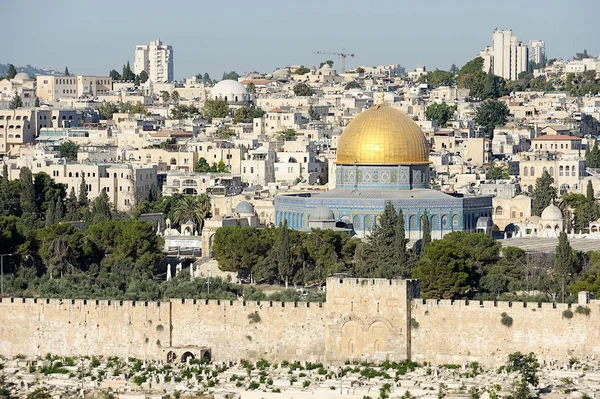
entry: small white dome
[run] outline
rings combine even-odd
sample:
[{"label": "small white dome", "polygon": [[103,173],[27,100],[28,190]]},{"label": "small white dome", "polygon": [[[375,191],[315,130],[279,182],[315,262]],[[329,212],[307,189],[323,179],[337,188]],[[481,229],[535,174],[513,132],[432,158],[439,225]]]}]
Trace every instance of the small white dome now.
[{"label": "small white dome", "polygon": [[211,98],[216,99],[221,99],[225,100],[227,98],[226,102],[236,102],[235,98],[238,97],[237,102],[241,102],[247,100],[248,96],[248,92],[244,86],[237,81],[231,80],[222,80],[215,85],[211,90],[210,94]]},{"label": "small white dome", "polygon": [[21,73],[17,73],[13,79],[13,80],[22,81],[30,80],[30,78],[28,74],[23,72],[19,72]]},{"label": "small white dome", "polygon": [[341,127],[337,127],[332,130],[332,134],[333,136],[337,136],[341,135],[343,131]]},{"label": "small white dome", "polygon": [[541,219],[544,220],[554,220],[558,221],[563,219],[563,215],[561,211],[556,205],[552,204],[549,205],[549,206],[544,209],[541,215]]},{"label": "small white dome", "polygon": [[329,207],[322,205],[314,208],[310,215],[310,221],[326,221],[335,220],[335,217],[333,212]]},{"label": "small white dome", "polygon": [[242,202],[238,203],[235,209],[235,213],[242,214],[252,214],[254,213],[254,209],[252,205],[249,202],[245,201],[240,201]]}]

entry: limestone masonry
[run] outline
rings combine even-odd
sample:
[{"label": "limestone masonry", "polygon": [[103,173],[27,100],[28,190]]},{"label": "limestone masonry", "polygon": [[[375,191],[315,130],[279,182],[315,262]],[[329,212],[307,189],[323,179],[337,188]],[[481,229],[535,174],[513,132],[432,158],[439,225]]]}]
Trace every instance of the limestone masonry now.
[{"label": "limestone masonry", "polygon": [[[418,362],[431,362],[435,364],[477,362],[488,365],[503,364],[509,352],[535,352],[541,361],[566,360],[572,357],[584,359],[600,355],[600,301],[590,300],[585,293],[580,293],[578,305],[511,302],[430,300],[419,299],[419,282],[415,280],[328,278],[326,303],[289,303],[176,299],[166,302],[149,302],[4,298],[0,299],[0,354],[6,356],[42,356],[48,353],[64,356],[86,355],[132,357],[144,359],[185,360],[187,356],[208,357],[216,361],[267,359],[271,361],[293,360],[332,363],[353,359],[371,361],[411,359]],[[510,327],[502,323],[503,314],[513,320]]]}]

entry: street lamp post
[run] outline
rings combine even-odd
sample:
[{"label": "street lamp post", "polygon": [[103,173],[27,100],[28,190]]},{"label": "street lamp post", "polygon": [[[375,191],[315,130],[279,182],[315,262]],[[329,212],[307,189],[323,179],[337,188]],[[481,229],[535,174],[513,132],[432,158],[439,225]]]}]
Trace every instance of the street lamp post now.
[{"label": "street lamp post", "polygon": [[0,294],[2,294],[4,293],[3,274],[3,260],[5,256],[11,256],[14,254],[0,254]]}]

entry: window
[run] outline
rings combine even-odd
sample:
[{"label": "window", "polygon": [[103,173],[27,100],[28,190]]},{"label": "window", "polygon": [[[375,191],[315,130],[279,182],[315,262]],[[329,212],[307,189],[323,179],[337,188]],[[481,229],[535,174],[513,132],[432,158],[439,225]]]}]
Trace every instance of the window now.
[{"label": "window", "polygon": [[531,177],[535,176],[535,170],[533,166],[531,167],[530,168],[530,176],[533,176]]},{"label": "window", "polygon": [[559,166],[559,176],[563,176],[564,172],[564,168],[563,166]]}]

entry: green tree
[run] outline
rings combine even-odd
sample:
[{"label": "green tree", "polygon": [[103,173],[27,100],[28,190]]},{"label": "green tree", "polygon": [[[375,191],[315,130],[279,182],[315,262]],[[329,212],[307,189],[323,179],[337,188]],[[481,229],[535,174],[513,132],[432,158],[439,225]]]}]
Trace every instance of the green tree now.
[{"label": "green tree", "polygon": [[427,107],[425,111],[425,117],[430,121],[434,120],[438,122],[442,127],[446,127],[449,120],[452,118],[457,107],[455,106],[451,106],[446,103],[435,103]]},{"label": "green tree", "polygon": [[488,178],[491,180],[505,180],[510,178],[509,172],[507,167],[504,163],[498,164],[494,161],[492,161],[490,165],[490,167],[488,171]]},{"label": "green tree", "polygon": [[7,77],[7,79],[14,79],[17,73],[15,66],[12,64],[8,64]]},{"label": "green tree", "polygon": [[395,254],[395,262],[397,269],[397,275],[392,277],[401,276],[404,278],[409,278],[411,274],[410,267],[408,266],[406,246],[408,241],[406,237],[405,226],[405,222],[402,209],[398,209],[398,215],[397,222],[395,228],[394,246]]},{"label": "green tree", "polygon": [[286,141],[292,141],[296,140],[297,136],[297,132],[293,129],[290,128],[276,133],[279,140]]},{"label": "green tree", "polygon": [[333,68],[334,62],[333,60],[327,60],[325,61],[320,63],[319,69],[321,69],[325,64],[329,65],[330,68]]},{"label": "green tree", "polygon": [[489,137],[493,137],[494,128],[500,126],[504,126],[506,123],[510,112],[507,105],[503,102],[492,100],[486,100],[480,104],[480,105],[477,109],[474,121],[477,125],[484,127]]},{"label": "green tree", "polygon": [[103,101],[103,103],[97,107],[97,110],[102,118],[108,120],[112,119],[114,112],[115,114],[118,110],[116,106],[116,105],[110,102]]},{"label": "green tree", "polygon": [[301,82],[294,85],[293,90],[294,94],[297,96],[310,96],[313,94],[313,90],[308,84]]},{"label": "green tree", "polygon": [[200,110],[196,107],[192,105],[177,104],[170,110],[170,117],[173,119],[184,119],[202,117]]},{"label": "green tree", "polygon": [[40,101],[38,97],[36,97],[35,100],[34,107],[40,107]]},{"label": "green tree", "polygon": [[561,280],[563,292],[562,293],[562,299],[564,303],[564,284],[569,282],[568,281],[575,271],[575,259],[574,252],[569,242],[567,235],[563,230],[559,234],[559,241],[555,251],[555,256],[554,271],[557,277]]},{"label": "green tree", "polygon": [[171,98],[175,103],[179,101],[180,97],[180,96],[177,90],[174,90],[171,94]]},{"label": "green tree", "polygon": [[54,277],[58,277],[68,273],[74,273],[76,270],[83,271],[87,270],[91,262],[94,253],[92,245],[86,238],[83,233],[74,228],[71,224],[54,224],[46,228],[39,230],[36,235],[39,246],[38,254],[47,270],[48,274]]},{"label": "green tree", "polygon": [[542,211],[553,201],[557,198],[557,194],[555,188],[551,186],[554,182],[554,180],[547,171],[544,171],[540,177],[536,179],[535,187],[533,193],[532,214],[535,216],[541,216]]},{"label": "green tree", "polygon": [[266,113],[262,109],[258,108],[248,107],[241,107],[236,110],[234,114],[233,123],[239,123],[244,122],[249,123],[253,122],[253,119],[262,117]]},{"label": "green tree", "polygon": [[500,244],[490,236],[481,233],[471,234],[460,231],[447,234],[443,239],[432,241],[425,249],[425,253],[419,260],[412,276],[421,280],[421,293],[424,298],[455,298],[460,297],[479,287],[479,279],[482,270],[497,262],[499,258]]},{"label": "green tree", "polygon": [[71,187],[68,197],[65,202],[66,208],[66,212],[65,216],[66,220],[70,221],[74,221],[79,219],[78,208],[79,210],[79,205],[75,191],[74,187]]},{"label": "green tree", "polygon": [[121,79],[125,81],[134,81],[135,79],[135,75],[131,69],[129,61],[128,61],[126,65],[123,66],[123,70],[121,75]]},{"label": "green tree", "polygon": [[459,71],[457,76],[458,88],[465,88],[470,90],[470,97],[475,98],[481,98],[481,94],[483,90],[486,74],[483,70],[484,61],[482,57],[477,57],[466,63]]},{"label": "green tree", "polygon": [[432,240],[431,235],[431,229],[429,216],[426,209],[421,217],[421,228],[422,232],[421,245],[421,250],[420,248],[421,253],[424,253],[426,249],[430,244]]},{"label": "green tree", "polygon": [[210,172],[210,166],[209,164],[204,157],[201,157],[194,166],[194,172],[199,173],[206,173]]},{"label": "green tree", "polygon": [[109,198],[104,188],[99,195],[92,201],[91,207],[91,211],[88,220],[89,224],[94,224],[108,220],[110,220],[112,217]]},{"label": "green tree", "polygon": [[290,251],[289,229],[288,228],[286,218],[280,225],[278,231],[279,233],[276,250],[277,257],[278,275],[281,281],[284,281],[286,289],[288,288],[289,279],[293,276],[293,266]]},{"label": "green tree", "polygon": [[588,58],[590,58],[590,57],[586,49],[584,49],[582,53],[576,53],[573,58],[575,60],[580,60]]},{"label": "green tree", "polygon": [[135,87],[139,87],[141,84],[140,78],[139,75],[136,75],[134,81],[134,85]]},{"label": "green tree", "polygon": [[229,173],[229,171],[226,166],[223,160],[224,159],[220,159],[217,165],[217,172],[220,173]]},{"label": "green tree", "polygon": [[21,98],[15,90],[15,94],[9,103],[9,109],[15,109],[23,107],[23,102]]},{"label": "green tree", "polygon": [[50,394],[46,388],[37,388],[32,392],[27,395],[26,399],[52,399],[52,395]]},{"label": "green tree", "polygon": [[65,67],[64,74],[64,76],[70,76],[70,74],[68,68],[69,67]]},{"label": "green tree", "polygon": [[121,79],[121,74],[120,74],[114,69],[112,69],[109,73],[109,75],[113,81],[120,81]]},{"label": "green tree", "polygon": [[458,74],[459,70],[459,68],[453,63],[450,68],[449,71],[451,73],[455,76]]},{"label": "green tree", "polygon": [[344,90],[357,89],[361,88],[361,85],[356,81],[353,81],[349,82],[345,85]]},{"label": "green tree", "polygon": [[230,115],[230,111],[229,106],[225,101],[218,99],[207,99],[204,105],[203,114],[206,119],[211,120],[214,118],[224,118]]},{"label": "green tree", "polygon": [[598,143],[598,140],[594,140],[594,143],[591,149],[587,148],[586,147],[585,157],[587,165],[587,167],[594,168],[600,168],[600,151]]},{"label": "green tree", "polygon": [[79,147],[80,146],[71,141],[65,141],[58,146],[58,150],[61,158],[65,158],[69,160],[73,160],[77,159],[77,154]]},{"label": "green tree", "polygon": [[205,219],[210,216],[211,208],[210,198],[204,193],[197,196],[184,196],[177,201],[174,206],[173,218],[174,223],[179,225],[190,220],[195,224],[197,230],[201,231]]},{"label": "green tree", "polygon": [[302,75],[306,74],[310,72],[310,69],[305,67],[300,67],[298,68],[292,72],[293,74],[298,75]]},{"label": "green tree", "polygon": [[252,94],[256,94],[257,91],[256,88],[255,84],[252,82],[251,82],[247,84],[246,88],[248,92],[248,93]]},{"label": "green tree", "polygon": [[424,75],[419,78],[418,82],[422,83],[426,82],[430,84],[435,88],[442,86],[453,86],[455,83],[455,75],[451,72],[436,69],[435,71],[431,71]]},{"label": "green tree", "polygon": [[378,222],[373,227],[368,239],[369,250],[372,256],[370,260],[375,266],[368,268],[373,270],[376,277],[385,278],[392,278],[396,276],[400,276],[403,270],[406,265],[397,263],[401,260],[399,254],[402,238],[397,236],[399,228],[398,215],[392,202],[387,202],[383,212],[379,217]]},{"label": "green tree", "polygon": [[232,80],[237,81],[240,76],[237,72],[233,71],[229,71],[231,72],[224,72],[222,78],[222,80]]},{"label": "green tree", "polygon": [[142,70],[139,75],[140,84],[141,83],[146,83],[146,82],[149,78],[149,77],[148,73],[144,70]]},{"label": "green tree", "polygon": [[19,177],[20,190],[19,194],[20,202],[20,206],[24,214],[34,215],[37,211],[35,200],[35,189],[33,180],[33,176],[30,169],[26,167],[22,167],[20,170]]},{"label": "green tree", "polygon": [[539,383],[539,378],[537,374],[540,366],[534,353],[532,353],[525,355],[519,352],[514,352],[516,353],[509,354],[508,361],[506,365],[506,370],[509,372],[518,372],[521,376],[521,381],[526,384],[530,384],[536,387]]},{"label": "green tree", "polygon": [[586,198],[590,201],[594,201],[595,199],[595,194],[592,182],[593,181],[589,180],[588,181],[586,188]]},{"label": "green tree", "polygon": [[356,68],[356,73],[360,74],[364,74],[365,73],[365,69],[361,67],[357,67],[359,68]]},{"label": "green tree", "polygon": [[87,208],[89,204],[88,193],[88,187],[85,179],[85,175],[83,171],[81,173],[82,178],[81,181],[79,188],[78,200],[78,204],[80,208]]},{"label": "green tree", "polygon": [[483,100],[488,99],[496,99],[506,94],[506,84],[503,78],[494,75],[491,71],[486,74],[481,94],[477,96]]},{"label": "green tree", "polygon": [[168,91],[161,91],[161,96],[163,103],[167,104],[169,101],[171,97]]}]

